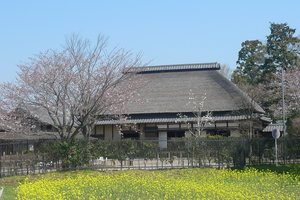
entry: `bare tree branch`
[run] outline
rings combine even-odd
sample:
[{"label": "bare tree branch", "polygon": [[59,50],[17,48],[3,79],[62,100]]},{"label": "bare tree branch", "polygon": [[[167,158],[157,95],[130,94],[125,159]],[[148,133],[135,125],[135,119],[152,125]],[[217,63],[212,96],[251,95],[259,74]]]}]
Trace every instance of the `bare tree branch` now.
[{"label": "bare tree branch", "polygon": [[7,105],[11,105],[11,110],[16,108],[21,105],[30,112],[31,107],[37,108],[44,112],[53,126],[55,127],[62,138],[72,138],[81,133],[88,137],[90,133],[89,131],[96,121],[98,116],[109,113],[117,114],[122,112],[122,105],[131,97],[138,85],[138,81],[135,77],[135,73],[123,73],[133,67],[142,66],[140,55],[134,56],[131,52],[116,48],[110,51],[107,50],[107,39],[99,35],[94,46],[89,40],[82,39],[78,35],[74,35],[66,40],[66,44],[61,51],[50,50],[39,54],[30,59],[30,63],[19,66],[20,70],[16,84],[4,84],[0,85],[2,93],[1,100]]}]

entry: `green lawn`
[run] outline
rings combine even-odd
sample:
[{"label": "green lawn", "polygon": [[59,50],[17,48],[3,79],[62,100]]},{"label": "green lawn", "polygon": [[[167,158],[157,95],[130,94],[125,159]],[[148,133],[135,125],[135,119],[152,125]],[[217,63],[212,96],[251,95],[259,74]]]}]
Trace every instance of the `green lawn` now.
[{"label": "green lawn", "polygon": [[15,191],[16,187],[14,186],[5,186],[4,188],[4,192],[2,196],[2,199],[4,200],[8,200],[15,199],[16,197],[16,193]]},{"label": "green lawn", "polygon": [[138,170],[105,172],[91,171],[88,170],[60,172],[41,175],[21,176],[6,177],[0,179],[0,186],[5,187],[3,199],[83,199],[297,199],[300,195],[300,165],[287,165],[277,167],[273,165],[262,165],[250,168],[238,169],[225,169],[221,170],[213,169],[188,169],[145,171]]}]

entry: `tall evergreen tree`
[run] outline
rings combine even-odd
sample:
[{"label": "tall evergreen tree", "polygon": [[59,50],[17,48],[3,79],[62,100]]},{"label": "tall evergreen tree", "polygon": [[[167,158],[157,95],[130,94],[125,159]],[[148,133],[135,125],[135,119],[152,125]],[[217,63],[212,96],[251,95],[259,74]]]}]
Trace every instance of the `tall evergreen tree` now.
[{"label": "tall evergreen tree", "polygon": [[300,67],[300,39],[294,36],[297,29],[290,28],[287,23],[275,24],[277,23],[270,23],[270,33],[267,37],[266,45],[258,40],[246,41],[242,43],[242,47],[239,52],[236,69],[232,75],[232,80],[243,88],[243,85],[248,85],[256,87],[261,83],[265,86],[266,91],[270,91],[267,95],[268,97],[261,102],[261,106],[272,116],[274,114],[271,108],[275,106],[281,101],[280,90],[280,85],[276,84],[276,77],[278,77],[278,72],[282,69],[291,69]]},{"label": "tall evergreen tree", "polygon": [[290,28],[287,23],[275,24],[277,23],[270,23],[270,33],[267,37],[267,41],[265,46],[260,40],[248,40],[242,43],[242,47],[239,53],[237,63],[237,69],[233,72],[232,77],[233,82],[240,84],[246,84],[255,85],[261,82],[267,82],[272,81],[276,73],[282,68],[286,69],[296,67],[300,67],[300,39],[294,36],[296,29]]},{"label": "tall evergreen tree", "polygon": [[273,74],[281,68],[287,69],[296,66],[299,61],[299,48],[297,48],[300,42],[299,38],[294,36],[296,30],[289,27],[287,23],[277,24],[271,22],[270,29],[271,33],[267,38],[267,44],[266,44],[268,56],[263,70],[265,75]]},{"label": "tall evergreen tree", "polygon": [[265,62],[266,48],[266,47],[261,41],[257,40],[248,40],[242,43],[242,47],[239,53],[236,70],[233,72],[232,77],[233,82],[237,84],[247,84],[254,85],[259,83],[262,78],[262,68]]}]

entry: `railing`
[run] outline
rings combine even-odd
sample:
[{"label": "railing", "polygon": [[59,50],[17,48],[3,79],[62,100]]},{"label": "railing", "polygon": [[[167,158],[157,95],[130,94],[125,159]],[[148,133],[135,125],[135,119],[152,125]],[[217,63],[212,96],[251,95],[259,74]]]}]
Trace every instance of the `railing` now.
[{"label": "railing", "polygon": [[[93,141],[91,146],[87,148],[84,146],[79,147],[87,154],[82,154],[83,157],[89,155],[89,160],[84,164],[75,167],[78,168],[86,168],[100,170],[150,169],[182,168],[203,167],[214,167],[218,168],[262,164],[271,164],[275,162],[274,140],[269,138],[256,138],[252,139],[242,138],[221,138],[213,139],[201,138],[199,139],[191,139],[169,140],[166,148],[160,148],[158,140],[147,141],[135,140],[125,140],[116,142],[110,141]],[[72,165],[66,166],[63,159],[56,154],[46,149],[61,141],[51,141],[26,141],[0,144],[0,176],[17,175],[35,174],[68,169],[73,169]],[[279,164],[300,163],[300,138],[280,138],[278,141]],[[88,148],[91,152],[86,152]]]}]

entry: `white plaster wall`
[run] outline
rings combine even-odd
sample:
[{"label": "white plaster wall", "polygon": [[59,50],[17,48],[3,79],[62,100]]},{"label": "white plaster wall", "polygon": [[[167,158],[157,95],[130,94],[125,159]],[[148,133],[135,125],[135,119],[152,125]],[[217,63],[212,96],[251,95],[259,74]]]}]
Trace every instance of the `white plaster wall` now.
[{"label": "white plaster wall", "polygon": [[158,137],[159,135],[159,147],[163,148],[167,148],[167,132],[159,132]]},{"label": "white plaster wall", "polygon": [[230,136],[237,137],[241,136],[240,131],[236,129],[237,130],[231,130],[230,132]]}]

